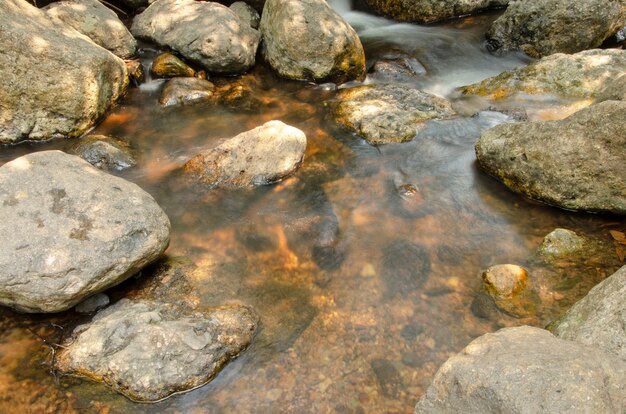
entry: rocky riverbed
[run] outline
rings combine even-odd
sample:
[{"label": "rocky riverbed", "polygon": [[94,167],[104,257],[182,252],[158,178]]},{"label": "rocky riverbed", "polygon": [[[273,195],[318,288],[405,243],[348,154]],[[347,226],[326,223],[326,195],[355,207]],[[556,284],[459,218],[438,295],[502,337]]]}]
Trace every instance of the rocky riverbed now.
[{"label": "rocky riverbed", "polygon": [[626,378],[623,291],[626,250],[624,110],[626,67],[623,48],[626,7],[620,0],[604,6],[594,1],[568,8],[565,1],[444,1],[437,7],[402,0],[334,1],[261,0],[217,3],[186,0],[9,0],[0,5],[0,72],[6,77],[0,91],[0,206],[5,219],[0,226],[0,358],[0,412],[162,413],[283,412],[389,413],[481,411],[526,412],[624,412]]}]

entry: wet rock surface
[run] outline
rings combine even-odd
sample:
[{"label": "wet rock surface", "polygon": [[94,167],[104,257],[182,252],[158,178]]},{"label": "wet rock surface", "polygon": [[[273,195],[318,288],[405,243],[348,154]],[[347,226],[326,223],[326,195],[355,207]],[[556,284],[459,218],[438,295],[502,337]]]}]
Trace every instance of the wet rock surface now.
[{"label": "wet rock surface", "polygon": [[92,135],[80,139],[78,143],[70,150],[70,153],[78,156],[97,168],[107,171],[122,171],[136,165],[137,163],[127,143],[123,141],[104,136],[96,135]]},{"label": "wet rock surface", "polygon": [[192,68],[180,59],[171,53],[166,52],[159,55],[154,59],[150,70],[153,75],[161,77],[194,77],[196,73]]},{"label": "wet rock surface", "polygon": [[144,401],[157,401],[176,393],[190,390],[211,380],[225,364],[240,354],[251,342],[258,324],[257,317],[250,309],[242,306],[223,307],[209,310],[181,313],[176,305],[144,300],[122,299],[114,305],[98,313],[89,324],[78,327],[56,359],[56,368],[64,373],[83,376],[105,383],[133,400]]},{"label": "wet rock surface", "polygon": [[161,45],[168,46],[190,61],[197,63],[210,72],[229,74],[243,73],[254,65],[256,52],[261,35],[242,20],[230,9],[217,3],[209,2],[199,2],[192,0],[156,0],[145,11],[134,18],[131,31],[135,36],[151,40]]},{"label": "wet rock surface", "polygon": [[401,56],[385,58],[379,60],[374,63],[368,72],[368,77],[377,81],[393,83],[394,82],[413,82],[421,78],[426,74],[426,70],[422,64],[415,58],[407,55],[401,55]]},{"label": "wet rock surface", "polygon": [[601,348],[616,355],[626,362],[626,303],[624,299],[626,295],[626,265],[593,288],[584,298],[579,301],[561,318],[552,324],[549,328],[557,337],[578,342],[590,346]]},{"label": "wet rock surface", "polygon": [[451,118],[455,113],[448,101],[444,99],[413,88],[402,85],[386,84],[376,84],[344,89],[338,93],[335,100],[328,102],[331,113],[335,121],[361,136],[371,144],[377,144],[400,143],[412,140],[424,126],[427,120]]},{"label": "wet rock surface", "polygon": [[524,326],[503,329],[493,334],[486,334],[473,341],[459,354],[451,358],[440,368],[427,392],[416,405],[415,413],[500,412],[535,413],[580,412],[622,412],[626,404],[626,364],[613,355],[598,349],[557,338],[547,331],[537,328]]},{"label": "wet rock surface", "polygon": [[124,92],[128,83],[126,68],[123,61],[74,30],[56,23],[48,17],[46,13],[30,5],[26,1],[8,0],[0,3],[0,19],[3,23],[0,38],[0,69],[4,75],[0,88],[0,143],[14,143],[26,140],[42,140],[60,136],[79,136],[95,123]]},{"label": "wet rock surface", "polygon": [[620,50],[610,49],[604,50],[596,49],[570,55],[566,54],[556,54],[545,57],[522,68],[504,72],[498,75],[460,89],[463,94],[487,96],[493,99],[501,99],[517,93],[524,93],[532,95],[543,94],[554,94],[559,96],[573,98],[588,99],[598,102],[606,100],[626,100],[626,79],[624,75],[626,68],[626,54]]},{"label": "wet rock surface", "polygon": [[244,132],[228,140],[216,148],[202,152],[187,162],[183,167],[184,171],[196,177],[208,185],[229,188],[249,187],[268,184],[278,181],[292,173],[302,161],[306,147],[307,140],[305,135],[302,131],[278,121],[271,121],[252,130]]},{"label": "wet rock surface", "polygon": [[626,103],[619,101],[607,101],[584,109],[561,121],[549,121],[500,125],[485,132],[476,144],[476,153],[479,164],[486,172],[500,180],[512,190],[534,199],[564,208],[575,210],[607,212],[626,215],[626,185],[622,179],[626,174],[626,166],[623,161],[626,156],[626,132],[623,127],[626,123]]},{"label": "wet rock surface", "polygon": [[261,20],[260,29],[264,40],[262,52],[265,59],[280,75],[287,78],[313,81],[321,83],[327,82],[342,83],[351,80],[362,80],[365,76],[365,57],[363,47],[355,31],[323,0],[268,0],[265,5]]},{"label": "wet rock surface", "polygon": [[0,210],[4,219],[0,222],[0,303],[25,312],[57,312],[68,309],[88,297],[123,281],[160,256],[169,244],[170,224],[168,218],[151,196],[134,184],[100,171],[81,159],[58,151],[44,151],[21,157],[0,167]]},{"label": "wet rock surface", "polygon": [[574,3],[567,0],[534,0],[532,1],[512,1],[502,16],[495,21],[487,34],[489,46],[492,50],[520,50],[535,58],[558,53],[574,53],[597,47],[623,27],[626,20],[626,2],[619,0],[610,1],[598,0],[588,0]]},{"label": "wet rock surface", "polygon": [[195,104],[196,103],[213,101],[215,93],[215,85],[209,81],[196,78],[188,77],[186,78],[174,78],[168,81],[164,87],[159,101],[161,105],[167,107],[171,106]]},{"label": "wet rock surface", "polygon": [[409,22],[430,23],[475,13],[491,8],[506,6],[510,0],[445,0],[435,2],[427,0],[367,0],[367,4],[378,13],[398,21]]},{"label": "wet rock surface", "polygon": [[130,58],[136,53],[136,41],[128,30],[113,11],[97,0],[64,0],[47,5],[44,9],[49,16],[56,19],[88,37],[95,43],[110,51],[121,58]]}]

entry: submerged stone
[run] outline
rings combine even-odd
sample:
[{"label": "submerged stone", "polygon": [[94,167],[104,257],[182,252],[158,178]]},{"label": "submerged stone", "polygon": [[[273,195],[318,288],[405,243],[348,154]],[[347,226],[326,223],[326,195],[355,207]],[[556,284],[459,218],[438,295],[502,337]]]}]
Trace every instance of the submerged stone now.
[{"label": "submerged stone", "polygon": [[87,137],[81,138],[77,144],[71,149],[70,153],[77,155],[97,168],[107,171],[121,171],[135,166],[137,162],[134,158],[125,142],[108,137],[99,135],[93,135]]},{"label": "submerged stone", "polygon": [[215,97],[215,85],[209,81],[192,77],[174,78],[168,81],[163,88],[159,101],[161,105],[167,107],[171,106],[195,104],[196,103],[213,101]]},{"label": "submerged stone", "polygon": [[[535,292],[528,288],[528,274],[526,270],[520,266],[509,264],[491,266],[485,271],[482,276],[484,288],[493,301],[496,307],[502,311],[512,316],[519,318],[529,316],[535,313],[538,305],[539,300],[538,296]],[[476,301],[476,306],[480,303]]]},{"label": "submerged stone", "polygon": [[626,363],[613,355],[594,347],[590,347],[554,337],[550,332],[537,328],[525,326],[513,328],[506,328],[492,334],[486,334],[473,341],[463,351],[452,357],[439,368],[431,385],[415,407],[415,414],[450,413],[566,413],[570,412],[613,413],[623,412],[626,405]]},{"label": "submerged stone", "polygon": [[606,101],[581,110],[563,120],[499,125],[485,132],[478,141],[475,148],[479,165],[488,173],[500,180],[509,188],[528,197],[567,209],[626,214],[626,162],[626,128],[626,102],[616,101]]},{"label": "submerged stone", "polygon": [[161,77],[194,77],[196,73],[192,68],[180,59],[171,53],[166,52],[159,55],[154,59],[150,70],[153,75]]},{"label": "submerged stone", "polygon": [[242,133],[228,140],[216,148],[202,152],[191,159],[183,167],[184,171],[211,186],[231,188],[249,187],[270,184],[284,178],[293,172],[302,161],[307,143],[306,135],[298,129],[285,124],[279,121],[270,121],[259,127]]},{"label": "submerged stone", "polygon": [[585,253],[586,240],[574,232],[570,230],[558,228],[547,235],[538,249],[538,254],[547,259],[567,259]]},{"label": "submerged stone", "polygon": [[90,296],[122,282],[159,257],[169,245],[170,225],[169,219],[151,196],[133,183],[100,171],[78,157],[57,151],[42,151],[23,156],[0,167],[0,248],[0,304],[26,312],[59,312],[70,308]]},{"label": "submerged stone", "polygon": [[399,239],[393,241],[384,247],[381,265],[381,274],[385,283],[387,296],[394,296],[399,294],[408,293],[422,287],[429,278],[431,269],[431,263],[429,254],[425,247],[407,240]]},{"label": "submerged stone", "polygon": [[214,378],[224,365],[239,355],[251,342],[258,324],[257,316],[248,308],[241,306],[224,307],[201,311],[181,311],[177,305],[151,301],[123,299],[97,314],[90,323],[77,327],[72,336],[57,355],[55,366],[60,372],[86,377],[103,382],[115,390],[136,401],[157,401],[176,393],[188,391],[204,384]]},{"label": "submerged stone", "polygon": [[377,84],[344,89],[340,90],[335,99],[328,102],[331,113],[335,121],[361,136],[371,144],[377,144],[400,143],[412,140],[425,125],[427,120],[451,118],[455,113],[450,104],[447,100],[404,85],[390,84]]}]

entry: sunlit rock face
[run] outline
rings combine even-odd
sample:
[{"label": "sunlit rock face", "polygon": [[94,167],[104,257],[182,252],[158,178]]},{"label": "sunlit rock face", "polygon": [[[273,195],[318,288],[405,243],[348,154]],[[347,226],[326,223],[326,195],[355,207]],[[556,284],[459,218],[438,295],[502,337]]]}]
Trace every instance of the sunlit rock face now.
[{"label": "sunlit rock face", "polygon": [[191,311],[179,308],[176,304],[151,301],[122,299],[114,305],[98,313],[89,324],[78,327],[56,360],[56,368],[63,372],[85,376],[105,383],[133,400],[142,401],[157,401],[176,393],[193,389],[204,384],[214,377],[222,367],[246,348],[252,339],[258,324],[258,317],[249,309],[242,306],[233,306],[201,311]]},{"label": "sunlit rock face", "polygon": [[0,143],[15,143],[25,140],[43,140],[59,136],[78,137],[92,126],[125,91],[128,83],[127,70],[123,61],[73,29],[52,20],[42,11],[21,0],[7,0],[0,2],[0,21],[2,25],[0,32],[0,71],[3,75],[3,80],[0,84]]},{"label": "sunlit rock face", "polygon": [[519,0],[511,2],[504,14],[495,21],[487,34],[491,50],[520,50],[534,57],[541,57],[556,53],[573,53],[600,46],[607,39],[623,27],[626,22],[626,0],[587,0],[583,1],[557,0],[542,0],[524,1]]},{"label": "sunlit rock face", "polygon": [[149,263],[161,256],[169,244],[170,224],[169,219],[150,195],[134,184],[99,170],[78,157],[58,151],[43,151],[23,156],[0,167],[0,240],[0,304],[26,312],[59,312],[70,308],[86,298],[121,282],[133,275]]},{"label": "sunlit rock face", "polygon": [[189,0],[157,0],[134,19],[131,30],[135,36],[153,41],[161,45],[169,47],[187,59],[200,65],[209,72],[229,74],[237,74],[245,72],[254,65],[256,52],[260,39],[260,34],[237,16],[232,10],[218,3]]},{"label": "sunlit rock face", "polygon": [[534,199],[567,209],[576,210],[626,214],[626,165],[624,161],[626,157],[626,101],[606,101],[581,110],[563,120],[499,125],[483,133],[476,145],[476,153],[479,165],[488,173],[499,179],[512,190]]},{"label": "sunlit rock face", "polygon": [[372,144],[381,144],[405,142],[413,139],[421,129],[425,128],[425,122],[434,119],[443,119],[451,117],[456,114],[447,100],[407,86],[390,84],[376,84],[344,89],[337,94],[336,99],[328,103],[332,114],[336,122],[356,133]]},{"label": "sunlit rock face", "polygon": [[279,121],[271,121],[252,130],[244,132],[228,140],[216,148],[202,152],[187,162],[183,168],[185,172],[212,187],[233,188],[249,187],[268,184],[279,181],[293,172],[302,161],[306,147],[307,140],[305,134],[298,129],[285,124]]},{"label": "sunlit rock face", "polygon": [[45,9],[48,16],[60,21],[61,25],[66,24],[83,34],[87,36],[97,44],[101,46],[122,58],[132,57],[136,51],[136,41],[126,27],[119,19],[115,13],[97,0],[65,0],[48,5]]},{"label": "sunlit rock face", "polygon": [[363,47],[354,29],[323,0],[271,0],[266,2],[262,15],[260,29],[264,39],[262,52],[265,59],[282,77],[309,81],[342,83],[352,80],[362,80],[365,76],[365,57]]},{"label": "sunlit rock face", "polygon": [[415,414],[472,412],[477,413],[497,412],[534,413],[587,412],[601,412],[605,413],[622,412],[626,404],[626,363],[610,353],[574,342],[556,338],[549,332],[535,327],[523,326],[503,329],[495,333],[483,335],[471,343],[457,355],[452,357],[438,369],[432,384],[416,405]]},{"label": "sunlit rock face", "polygon": [[553,94],[566,98],[575,98],[598,102],[606,100],[626,100],[626,54],[622,50],[610,49],[605,50],[595,49],[570,55],[566,54],[556,54],[543,58],[524,67],[514,70],[508,71],[474,84],[460,88],[461,92],[466,95],[479,95],[497,99],[505,98],[518,93],[522,93],[534,95],[545,94]]},{"label": "sunlit rock face", "polygon": [[430,23],[475,13],[482,11],[486,9],[506,6],[510,0],[445,0],[441,1],[423,0],[367,0],[368,5],[377,12],[398,21],[409,22]]}]

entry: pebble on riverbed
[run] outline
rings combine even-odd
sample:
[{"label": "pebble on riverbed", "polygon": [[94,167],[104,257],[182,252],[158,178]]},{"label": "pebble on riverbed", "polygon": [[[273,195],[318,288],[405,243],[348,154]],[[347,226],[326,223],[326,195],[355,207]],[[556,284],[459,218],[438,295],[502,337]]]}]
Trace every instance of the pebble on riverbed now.
[{"label": "pebble on riverbed", "polygon": [[533,315],[536,311],[539,299],[536,293],[528,287],[528,272],[523,268],[519,266],[510,264],[492,266],[485,271],[482,276],[484,288],[499,309],[512,316],[519,317],[524,317]]}]

